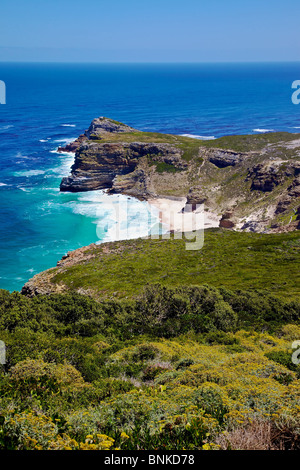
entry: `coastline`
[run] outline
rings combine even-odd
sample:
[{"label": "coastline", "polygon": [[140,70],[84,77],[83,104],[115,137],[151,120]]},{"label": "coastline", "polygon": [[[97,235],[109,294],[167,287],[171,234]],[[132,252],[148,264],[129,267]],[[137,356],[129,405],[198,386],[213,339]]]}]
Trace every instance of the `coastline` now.
[{"label": "coastline", "polygon": [[[145,200],[150,206],[158,211],[158,217],[160,222],[165,229],[167,233],[177,232],[178,233],[191,232],[197,230],[219,227],[221,217],[210,211],[206,210],[202,204],[194,211],[188,210],[190,206],[187,203],[187,198],[183,196],[181,197],[157,195],[157,196],[148,198]],[[54,152],[61,155],[66,155],[75,157],[75,150],[68,151],[58,147]],[[72,165],[69,161],[68,164],[70,171],[74,163],[74,159]],[[102,190],[106,193],[107,189]],[[137,239],[139,236],[137,233]]]},{"label": "coastline", "polygon": [[159,211],[159,217],[162,224],[166,227],[169,232],[190,232],[195,230],[199,230],[216,227],[219,227],[220,217],[212,212],[205,210],[203,205],[199,205],[196,211],[186,210],[190,206],[186,206],[187,199],[186,197],[176,198],[163,196],[159,197],[146,199],[148,203]]}]

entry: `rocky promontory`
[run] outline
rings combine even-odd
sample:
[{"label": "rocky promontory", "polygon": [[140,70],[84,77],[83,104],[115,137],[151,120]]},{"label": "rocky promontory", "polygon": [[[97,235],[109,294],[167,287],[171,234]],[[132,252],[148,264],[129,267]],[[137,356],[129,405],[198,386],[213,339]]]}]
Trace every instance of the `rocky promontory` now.
[{"label": "rocky promontory", "polygon": [[174,168],[183,169],[187,168],[187,163],[181,160],[182,151],[169,144],[157,143],[133,142],[129,143],[123,142],[107,143],[99,141],[84,141],[76,151],[76,155],[75,162],[72,168],[72,175],[63,179],[60,187],[61,191],[68,191],[72,192],[85,191],[100,189],[114,188],[114,181],[117,176],[132,174],[142,159],[146,159],[150,156],[151,160],[164,163],[168,165],[174,165]]},{"label": "rocky promontory", "polygon": [[185,197],[188,205],[193,208],[202,203],[207,209],[218,215],[221,227],[230,229],[252,231],[282,231],[300,229],[297,215],[300,204],[299,176],[300,172],[300,143],[299,134],[281,133],[270,133],[266,135],[234,136],[223,137],[212,141],[204,141],[182,136],[140,131],[123,123],[104,117],[93,119],[88,129],[73,142],[58,150],[63,151],[74,152],[75,158],[70,175],[62,179],[60,191],[77,192],[102,189],[112,193],[121,193],[144,199],[163,197]]}]

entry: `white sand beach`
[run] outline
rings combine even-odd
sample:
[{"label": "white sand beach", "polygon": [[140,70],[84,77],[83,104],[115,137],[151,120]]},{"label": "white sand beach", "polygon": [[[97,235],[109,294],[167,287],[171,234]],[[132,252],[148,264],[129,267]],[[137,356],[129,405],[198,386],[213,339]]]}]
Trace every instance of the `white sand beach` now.
[{"label": "white sand beach", "polygon": [[158,210],[161,223],[165,225],[169,231],[182,232],[187,232],[219,226],[220,217],[210,211],[206,211],[204,205],[198,205],[195,211],[191,211],[191,207],[188,205],[186,206],[187,199],[185,197],[177,198],[160,197],[158,198],[154,198],[148,199],[148,203],[157,208]]}]

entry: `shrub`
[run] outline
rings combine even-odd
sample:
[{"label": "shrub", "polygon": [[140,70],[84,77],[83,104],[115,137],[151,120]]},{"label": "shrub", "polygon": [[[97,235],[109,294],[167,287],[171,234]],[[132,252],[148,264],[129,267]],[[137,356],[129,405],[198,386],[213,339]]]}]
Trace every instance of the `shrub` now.
[{"label": "shrub", "polygon": [[189,366],[194,364],[194,360],[190,358],[185,358],[181,360],[177,363],[176,367],[176,370],[183,369],[189,367]]},{"label": "shrub", "polygon": [[52,441],[56,436],[57,430],[55,425],[50,418],[42,414],[38,415],[31,412],[26,411],[22,413],[14,413],[2,420],[2,427],[0,435],[0,448],[3,450],[30,450],[32,449],[43,450],[47,449],[49,441]]},{"label": "shrub", "polygon": [[283,366],[292,371],[296,372],[298,378],[300,378],[300,365],[294,364],[292,361],[292,355],[290,352],[279,350],[281,351],[272,351],[265,353],[265,356],[269,359]]},{"label": "shrub", "polygon": [[211,331],[205,335],[205,341],[209,344],[216,344],[233,345],[237,345],[240,341],[233,334],[227,333],[223,331]]},{"label": "shrub", "polygon": [[33,391],[37,394],[46,395],[50,393],[59,391],[62,392],[70,390],[79,390],[87,387],[90,385],[85,383],[80,373],[72,366],[68,364],[57,364],[46,363],[42,360],[36,360],[28,359],[19,363],[10,370],[10,376],[11,382],[15,390],[22,394],[29,394]]},{"label": "shrub", "polygon": [[143,370],[142,379],[144,381],[153,381],[156,377],[157,376],[163,372],[164,372],[170,368],[166,365],[158,363],[154,364],[150,364]]},{"label": "shrub", "polygon": [[145,343],[137,347],[137,349],[135,353],[133,353],[132,358],[133,361],[145,361],[154,359],[159,353],[159,349],[154,346],[150,344],[145,344]]}]

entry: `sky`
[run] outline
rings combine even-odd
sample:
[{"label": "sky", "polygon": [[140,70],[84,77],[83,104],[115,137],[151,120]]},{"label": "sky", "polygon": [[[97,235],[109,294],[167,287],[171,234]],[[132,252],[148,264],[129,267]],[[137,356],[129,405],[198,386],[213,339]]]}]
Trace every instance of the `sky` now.
[{"label": "sky", "polygon": [[0,0],[0,61],[69,62],[229,62],[300,61],[299,21],[300,13],[300,0],[117,0]]}]

